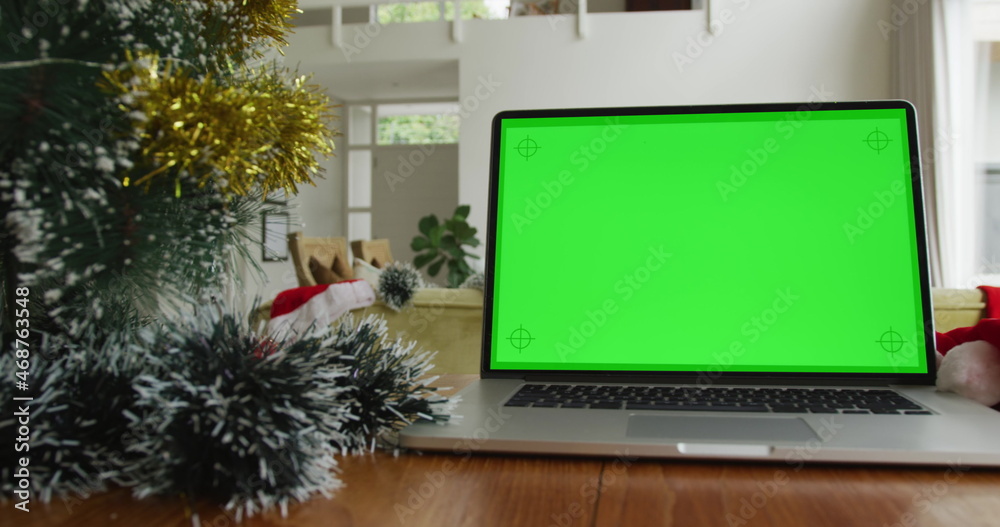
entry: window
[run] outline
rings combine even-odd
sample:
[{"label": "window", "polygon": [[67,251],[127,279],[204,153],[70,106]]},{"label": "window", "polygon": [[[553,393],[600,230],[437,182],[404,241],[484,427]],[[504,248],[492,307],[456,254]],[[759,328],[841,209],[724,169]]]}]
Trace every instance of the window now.
[{"label": "window", "polygon": [[374,161],[378,152],[396,145],[457,143],[459,135],[459,103],[451,101],[444,102],[375,104],[352,104],[348,106],[346,170],[347,232],[351,240],[368,239],[382,234],[373,232],[373,179],[375,172]]},{"label": "window", "polygon": [[[451,2],[440,1],[436,2],[412,2],[377,5],[377,19],[380,24],[435,21],[442,20],[454,20],[454,8]],[[507,19],[509,12],[510,0],[471,0],[461,2],[461,19]]]},{"label": "window", "polygon": [[442,4],[439,2],[414,2],[410,3],[404,3],[381,5],[377,6],[377,19],[380,24],[412,22],[416,22],[437,21],[442,19]]},{"label": "window", "polygon": [[[970,166],[975,172],[975,192],[980,202],[969,210],[977,211],[977,227],[979,239],[975,240],[976,250],[972,282],[976,285],[983,284],[998,286],[1000,282],[1000,120],[1000,40],[1000,34],[991,31],[979,34],[989,40],[979,40],[973,37],[976,47],[975,65],[973,69],[975,77],[975,102],[970,109],[974,115],[973,119],[974,155],[973,162]],[[1000,2],[984,2],[975,9],[973,13],[981,13],[980,9],[988,7],[987,13],[1000,14]]]},{"label": "window", "polygon": [[[511,3],[510,0],[473,0],[469,1],[463,1],[461,5],[461,19],[482,19],[495,20],[508,18]],[[445,15],[445,20],[453,20],[454,9],[449,2]]]},{"label": "window", "polygon": [[1000,285],[1000,255],[998,251],[997,182],[994,168],[1000,163],[1000,131],[993,116],[1000,115],[1000,64],[997,60],[996,42],[1000,42],[1000,0],[950,0],[915,5],[901,20],[885,27],[900,39],[896,52],[902,66],[899,72],[907,81],[905,97],[915,101],[921,111],[931,115],[931,126],[923,130],[922,163],[932,179],[925,189],[929,197],[927,209],[935,221],[929,234],[936,249],[931,255],[936,287],[969,288],[981,285]]},{"label": "window", "polygon": [[423,103],[421,104],[387,104],[378,106],[377,145],[401,144],[428,144],[457,143],[459,130],[459,105],[455,103]]},{"label": "window", "polygon": [[347,228],[349,240],[364,240],[371,239],[371,223],[372,191],[371,186],[373,166],[373,124],[375,107],[371,105],[350,105],[347,110],[348,124],[347,178]]},{"label": "window", "polygon": [[993,278],[1000,278],[1000,120],[1000,52],[1000,42],[991,42],[991,52],[983,67],[979,71],[982,78],[979,94],[983,100],[979,102],[979,115],[982,120],[980,126],[986,128],[977,147],[976,165],[979,169],[982,187],[981,218],[981,252],[976,272],[985,275],[981,281],[999,285]]},{"label": "window", "polygon": [[987,275],[1000,275],[1000,163],[993,163],[986,168],[985,175],[985,190],[984,194],[985,202],[983,253],[984,252],[980,271]]}]

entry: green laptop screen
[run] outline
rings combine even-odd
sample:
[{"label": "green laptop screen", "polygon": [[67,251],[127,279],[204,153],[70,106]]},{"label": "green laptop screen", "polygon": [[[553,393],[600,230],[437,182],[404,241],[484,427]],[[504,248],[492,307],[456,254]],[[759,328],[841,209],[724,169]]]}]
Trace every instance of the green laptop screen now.
[{"label": "green laptop screen", "polygon": [[489,368],[497,370],[528,370],[924,373],[928,372],[920,273],[921,254],[914,210],[906,109],[852,109],[661,115],[509,117],[499,119],[494,190],[497,205]]}]

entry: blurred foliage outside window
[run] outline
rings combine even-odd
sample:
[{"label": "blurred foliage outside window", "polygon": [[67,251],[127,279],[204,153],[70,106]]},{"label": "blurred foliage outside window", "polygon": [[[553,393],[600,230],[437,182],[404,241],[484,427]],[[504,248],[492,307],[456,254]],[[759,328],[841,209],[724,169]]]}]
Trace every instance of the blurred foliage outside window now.
[{"label": "blurred foliage outside window", "polygon": [[[377,19],[380,24],[435,21],[442,20],[452,21],[454,17],[454,10],[451,2],[409,2],[403,3],[386,4],[377,6]],[[484,0],[461,2],[461,19],[506,19],[509,3],[491,1],[489,6]],[[442,5],[445,10],[442,18]]]},{"label": "blurred foliage outside window", "polygon": [[378,119],[378,144],[382,145],[399,144],[430,144],[457,143],[459,135],[459,123],[460,119],[458,114],[450,113],[445,114],[401,115],[383,116]]}]

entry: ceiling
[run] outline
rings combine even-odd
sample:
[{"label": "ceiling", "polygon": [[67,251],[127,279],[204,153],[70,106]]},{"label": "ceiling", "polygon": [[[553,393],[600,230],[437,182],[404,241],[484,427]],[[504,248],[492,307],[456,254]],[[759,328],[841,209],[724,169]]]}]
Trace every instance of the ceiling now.
[{"label": "ceiling", "polygon": [[[458,99],[458,60],[384,61],[370,61],[342,64],[330,64],[324,60],[311,65],[308,57],[298,67],[302,73],[311,72],[316,83],[326,87],[329,95],[345,102],[422,99]],[[329,26],[331,22],[331,8],[326,0],[300,0],[299,7],[304,11],[296,16],[294,23],[298,28],[319,25]],[[369,7],[345,8],[343,23],[367,23],[369,16]]]},{"label": "ceiling", "polygon": [[[313,81],[326,87],[329,95],[346,102],[381,100],[394,100],[440,98],[458,99],[458,60],[439,61],[404,61],[372,62],[336,65],[324,65],[313,71]],[[303,73],[309,70],[308,65],[302,65],[301,69]]]}]

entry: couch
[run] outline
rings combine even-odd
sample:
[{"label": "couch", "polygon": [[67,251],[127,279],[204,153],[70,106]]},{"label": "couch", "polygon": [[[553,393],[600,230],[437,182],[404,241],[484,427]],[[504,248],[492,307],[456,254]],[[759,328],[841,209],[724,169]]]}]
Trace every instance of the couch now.
[{"label": "couch", "polygon": [[945,332],[960,327],[974,326],[984,315],[986,306],[985,294],[979,289],[955,289],[933,288],[932,293],[932,300],[934,309],[935,329],[939,332]]},{"label": "couch", "polygon": [[[369,314],[378,314],[386,319],[390,335],[408,340],[416,340],[420,348],[439,352],[434,360],[434,373],[479,373],[482,341],[483,293],[475,289],[425,288],[417,290],[411,305],[398,313],[377,300],[373,305],[351,311],[356,319]],[[984,315],[986,305],[984,293],[977,289],[953,289],[933,288],[932,295],[934,309],[935,329],[941,333],[955,328],[975,325]],[[266,319],[270,303],[262,305],[257,317]],[[297,266],[306,267],[297,262]]]},{"label": "couch", "polygon": [[480,364],[483,312],[483,293],[477,289],[424,288],[416,291],[411,305],[397,313],[380,301],[370,306],[351,311],[355,318],[377,313],[386,319],[390,334],[406,340],[415,340],[422,349],[438,352],[434,360],[434,373],[478,373]]}]

